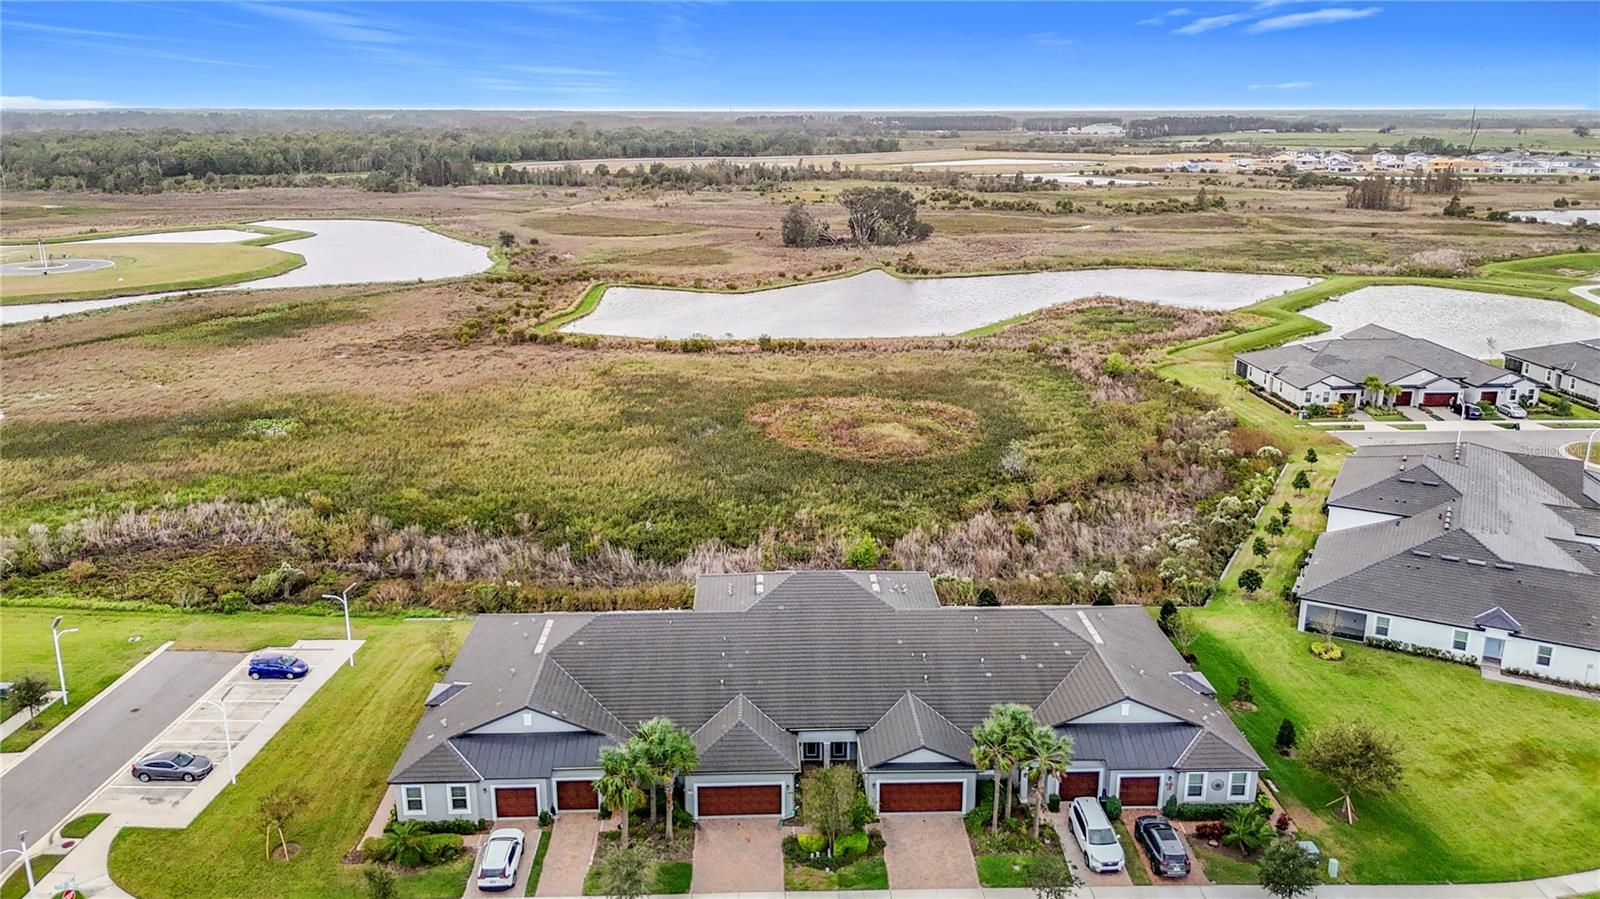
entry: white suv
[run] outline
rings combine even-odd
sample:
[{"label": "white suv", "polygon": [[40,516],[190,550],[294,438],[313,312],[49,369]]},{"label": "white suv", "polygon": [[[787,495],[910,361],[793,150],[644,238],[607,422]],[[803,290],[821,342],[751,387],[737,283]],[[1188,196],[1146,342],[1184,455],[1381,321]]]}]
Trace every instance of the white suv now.
[{"label": "white suv", "polygon": [[479,890],[486,891],[510,890],[515,884],[524,841],[523,833],[515,828],[503,828],[492,831],[482,853],[476,882]]},{"label": "white suv", "polygon": [[1084,854],[1090,869],[1097,873],[1113,873],[1123,870],[1125,863],[1124,852],[1116,833],[1098,801],[1092,797],[1080,797],[1072,800],[1069,815],[1073,834]]}]

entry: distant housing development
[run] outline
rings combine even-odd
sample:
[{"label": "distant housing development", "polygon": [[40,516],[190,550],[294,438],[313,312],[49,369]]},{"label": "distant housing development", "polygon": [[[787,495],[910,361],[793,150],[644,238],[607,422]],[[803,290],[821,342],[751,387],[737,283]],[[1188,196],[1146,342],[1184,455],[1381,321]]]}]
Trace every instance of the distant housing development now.
[{"label": "distant housing development", "polygon": [[814,765],[845,764],[862,771],[868,799],[879,812],[967,812],[974,806],[979,771],[973,765],[971,732],[996,703],[1019,702],[1033,708],[1035,719],[1074,740],[1072,769],[1046,786],[1061,797],[1116,796],[1129,806],[1158,806],[1165,802],[1251,802],[1264,764],[1222,709],[1205,677],[1190,670],[1143,607],[941,607],[928,574],[917,572],[810,571],[700,576],[693,610],[580,614],[485,615],[478,618],[444,681],[433,689],[413,736],[390,776],[400,819],[525,818],[595,807],[599,749],[627,740],[641,720],[664,715],[691,732],[700,764],[682,780],[685,809],[695,816],[793,816],[797,776]]},{"label": "distant housing development", "polygon": [[1287,167],[1298,171],[1334,174],[1380,173],[1396,175],[1418,175],[1438,171],[1449,171],[1455,174],[1512,176],[1531,175],[1600,175],[1600,160],[1585,156],[1557,155],[1536,155],[1521,151],[1505,153],[1484,152],[1468,157],[1456,157],[1415,152],[1400,154],[1388,151],[1377,151],[1364,159],[1344,151],[1324,151],[1316,147],[1282,151],[1263,157],[1202,158],[1168,163],[1167,169],[1182,171],[1218,171],[1261,168],[1280,169]]},{"label": "distant housing development", "polygon": [[[1531,404],[1538,400],[1539,383],[1525,374],[1493,366],[1433,342],[1416,338],[1370,323],[1336,338],[1236,354],[1235,374],[1297,408],[1338,403],[1350,410],[1371,405],[1387,407],[1448,406],[1509,401]],[[1377,378],[1377,388],[1369,386],[1368,378]]]},{"label": "distant housing development", "polygon": [[1476,444],[1368,445],[1346,461],[1329,494],[1327,532],[1319,538],[1294,589],[1300,601],[1299,627],[1357,640],[1392,641],[1546,678],[1588,684],[1600,684],[1600,473],[1574,459],[1506,452]]},{"label": "distant housing development", "polygon": [[1557,390],[1591,402],[1600,402],[1600,336],[1589,340],[1581,340],[1505,351],[1505,367]]}]

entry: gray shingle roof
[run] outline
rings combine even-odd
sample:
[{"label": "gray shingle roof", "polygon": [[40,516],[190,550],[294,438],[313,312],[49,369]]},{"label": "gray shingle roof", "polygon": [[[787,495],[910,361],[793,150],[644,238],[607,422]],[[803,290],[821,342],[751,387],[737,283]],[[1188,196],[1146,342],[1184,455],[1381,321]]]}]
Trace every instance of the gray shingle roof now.
[{"label": "gray shingle roof", "polygon": [[745,695],[738,694],[691,735],[699,756],[696,770],[703,773],[722,772],[758,772],[799,770],[798,744],[795,735],[784,729],[753,704]]},{"label": "gray shingle roof", "polygon": [[404,766],[397,765],[389,780],[392,783],[453,783],[476,782],[479,778],[460,753],[443,739],[430,745],[417,757],[408,761]]},{"label": "gray shingle roof", "polygon": [[447,679],[470,684],[439,708],[426,709],[395,770],[403,773],[436,750],[444,741],[528,708],[621,741],[632,724],[659,714],[696,733],[704,770],[790,770],[798,763],[794,732],[802,730],[869,730],[899,703],[914,703],[927,747],[964,762],[969,731],[998,703],[1020,702],[1040,709],[1041,720],[1059,723],[1128,696],[1206,729],[1250,755],[1248,744],[1211,698],[1195,694],[1170,676],[1185,665],[1143,608],[1011,607],[939,607],[924,574],[879,573],[879,591],[872,591],[870,573],[803,571],[765,582],[761,596],[741,611],[713,611],[729,593],[713,584],[703,590],[709,607],[691,611],[479,616]]},{"label": "gray shingle roof", "polygon": [[909,690],[872,726],[861,733],[859,742],[862,764],[871,769],[919,749],[932,750],[960,764],[970,764],[972,741],[969,733],[957,727]]},{"label": "gray shingle roof", "polygon": [[1251,769],[1264,770],[1265,766],[1254,753],[1246,754],[1211,731],[1199,730],[1193,741],[1183,754],[1172,766],[1178,770],[1227,771]]},{"label": "gray shingle roof", "polygon": [[1517,375],[1425,339],[1412,337],[1372,324],[1348,332],[1340,338],[1294,344],[1238,354],[1238,358],[1257,368],[1273,373],[1282,380],[1297,387],[1306,387],[1330,377],[1360,385],[1366,377],[1375,375],[1387,383],[1400,383],[1419,371],[1425,371],[1475,386],[1506,382]]},{"label": "gray shingle roof", "polygon": [[[751,607],[795,573],[790,570],[758,573],[734,573],[701,575],[696,582],[694,608],[698,611],[742,611]],[[923,608],[938,608],[940,603],[931,579],[926,572],[884,571],[838,571],[829,573],[847,579],[855,584],[864,596],[869,595],[896,609]]]},{"label": "gray shingle roof", "polygon": [[1517,358],[1559,371],[1590,382],[1600,383],[1600,336],[1590,339],[1543,345],[1504,351],[1507,358]]}]

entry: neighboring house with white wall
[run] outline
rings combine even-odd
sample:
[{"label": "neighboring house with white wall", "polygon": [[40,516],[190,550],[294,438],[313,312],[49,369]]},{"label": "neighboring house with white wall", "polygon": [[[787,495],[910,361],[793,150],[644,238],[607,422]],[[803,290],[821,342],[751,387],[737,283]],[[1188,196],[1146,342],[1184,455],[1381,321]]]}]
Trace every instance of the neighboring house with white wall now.
[{"label": "neighboring house with white wall", "polygon": [[1600,685],[1600,472],[1572,459],[1505,452],[1476,444],[1365,445],[1345,463],[1328,497],[1328,530],[1318,539],[1297,584],[1300,628],[1357,640],[1386,639],[1470,657],[1482,663],[1561,680]]},{"label": "neighboring house with white wall", "polygon": [[[1416,338],[1370,323],[1337,338],[1286,345],[1235,355],[1235,374],[1298,408],[1339,403],[1350,409],[1371,405],[1390,407],[1448,407],[1465,403],[1517,401],[1531,404],[1537,401],[1539,383],[1520,373],[1493,366],[1433,342]],[[1363,384],[1370,375],[1395,391],[1368,391]]]},{"label": "neighboring house with white wall", "polygon": [[1064,797],[1117,795],[1129,806],[1158,806],[1165,801],[1249,802],[1264,764],[1220,706],[1204,677],[1190,670],[1143,607],[942,607],[926,572],[807,571],[703,576],[697,580],[694,610],[484,615],[478,618],[445,679],[429,696],[420,722],[390,777],[400,819],[516,818],[595,808],[600,749],[625,742],[641,721],[664,715],[688,731],[699,752],[699,766],[682,779],[683,807],[694,816],[793,816],[799,775],[810,767],[847,763],[861,772],[866,795],[880,813],[965,813],[975,805],[977,782],[990,774],[973,766],[971,731],[997,703],[1029,705],[1037,721],[1074,740],[1072,772],[1048,786]]},{"label": "neighboring house with white wall", "polygon": [[1600,336],[1590,339],[1504,351],[1506,368],[1517,372],[1530,379],[1590,402],[1600,402]]}]

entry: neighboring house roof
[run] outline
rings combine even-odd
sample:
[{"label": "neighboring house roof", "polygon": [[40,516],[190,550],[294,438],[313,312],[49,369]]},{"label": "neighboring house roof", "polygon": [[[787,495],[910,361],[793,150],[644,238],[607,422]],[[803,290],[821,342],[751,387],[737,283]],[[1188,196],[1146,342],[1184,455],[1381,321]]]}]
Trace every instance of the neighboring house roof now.
[{"label": "neighboring house roof", "polygon": [[1600,383],[1600,336],[1590,339],[1543,345],[1505,351],[1504,356],[1531,362],[1591,382]]},{"label": "neighboring house roof", "polygon": [[582,732],[545,734],[533,741],[520,734],[482,734],[466,735],[452,739],[450,744],[485,781],[550,776],[555,770],[595,766],[600,748],[617,742],[608,736]]},{"label": "neighboring house roof", "polygon": [[1238,354],[1236,358],[1265,371],[1294,386],[1304,388],[1328,379],[1344,380],[1358,386],[1369,376],[1375,376],[1386,383],[1400,383],[1420,373],[1433,375],[1418,380],[1418,385],[1443,377],[1474,386],[1502,383],[1520,376],[1422,338],[1415,338],[1372,323],[1346,333],[1340,338],[1293,344]]},{"label": "neighboring house roof", "polygon": [[1600,548],[1588,532],[1600,525],[1600,503],[1582,493],[1583,471],[1578,461],[1509,453],[1473,443],[1364,446],[1345,465],[1329,494],[1328,506],[1390,512],[1400,518],[1326,533],[1318,539],[1296,590],[1306,599],[1463,627],[1493,627],[1511,630],[1526,638],[1600,650]]},{"label": "neighboring house roof", "polygon": [[641,720],[662,715],[691,731],[701,751],[701,771],[791,771],[798,765],[796,731],[837,729],[876,733],[861,738],[864,757],[893,759],[899,746],[928,749],[969,765],[969,733],[996,703],[1017,702],[1038,708],[1040,719],[1054,725],[1127,697],[1211,732],[1250,755],[1248,744],[1211,698],[1197,693],[1170,675],[1186,666],[1142,607],[940,607],[926,573],[800,571],[768,574],[757,591],[754,575],[712,575],[697,587],[697,610],[479,616],[446,680],[468,684],[443,706],[426,710],[391,779],[422,763],[443,765],[437,747],[526,708],[621,742]]},{"label": "neighboring house roof", "polygon": [[1070,725],[1056,730],[1072,739],[1074,762],[1094,761],[1104,763],[1114,760],[1115,767],[1127,770],[1155,770],[1173,768],[1202,729],[1185,723],[1118,725],[1114,724]]},{"label": "neighboring house roof", "polygon": [[970,764],[973,743],[969,735],[908,690],[877,722],[859,735],[861,761],[868,767],[876,767],[921,749],[931,750],[960,764]]},{"label": "neighboring house roof", "polygon": [[731,700],[691,735],[699,756],[698,772],[756,771],[796,771],[799,766],[798,748],[795,736],[776,723],[741,693]]}]

